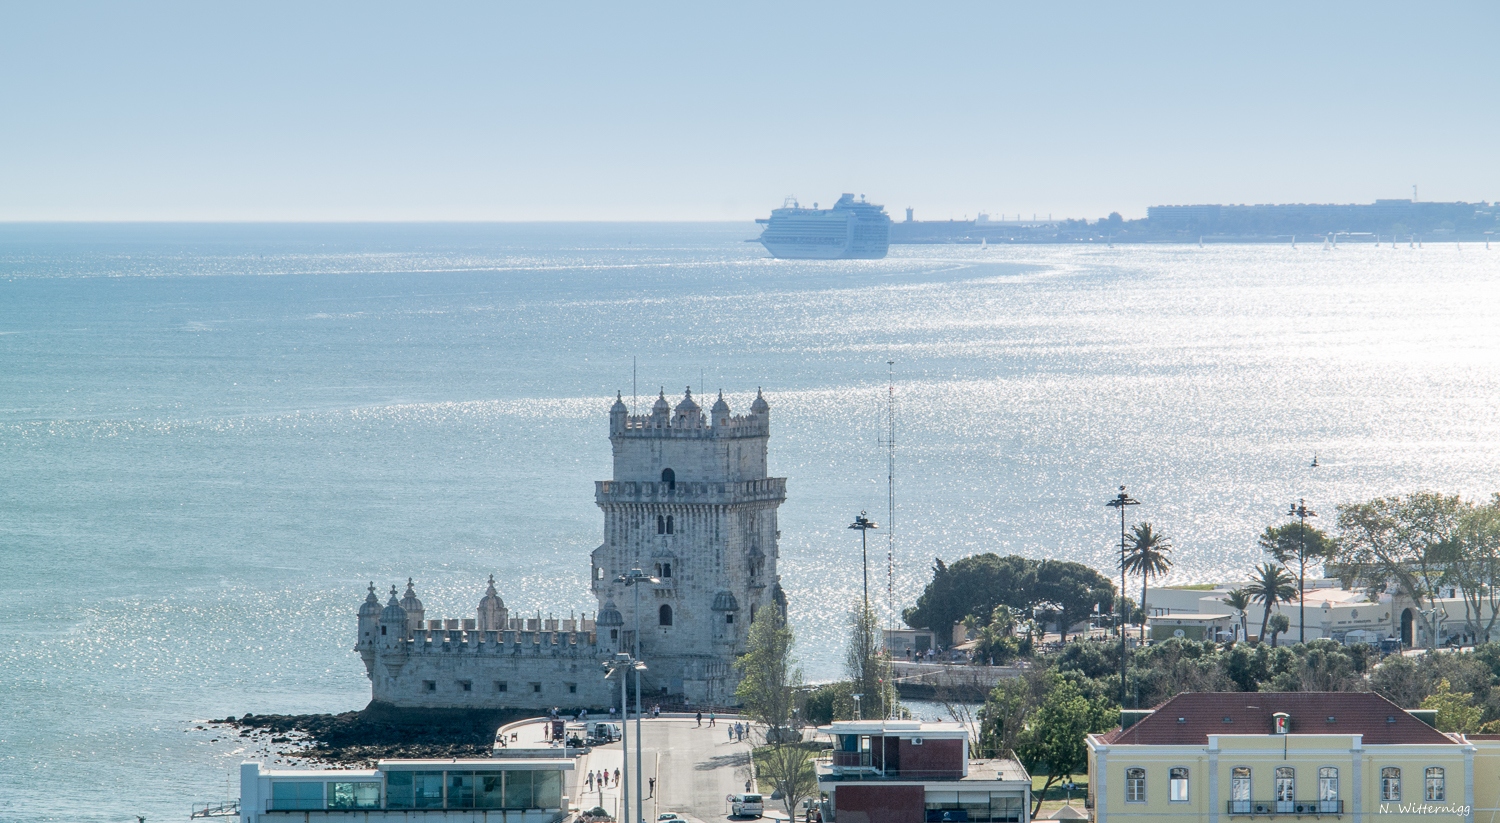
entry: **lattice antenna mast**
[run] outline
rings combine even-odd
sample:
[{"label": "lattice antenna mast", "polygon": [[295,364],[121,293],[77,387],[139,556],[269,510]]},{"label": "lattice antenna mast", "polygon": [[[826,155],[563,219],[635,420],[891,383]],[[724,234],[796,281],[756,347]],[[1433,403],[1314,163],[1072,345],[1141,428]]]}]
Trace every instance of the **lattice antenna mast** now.
[{"label": "lattice antenna mast", "polygon": [[888,512],[887,519],[888,567],[887,598],[888,628],[895,629],[894,595],[895,487],[896,445],[896,428],[894,382],[894,360],[888,360],[887,432],[886,441],[888,455]]}]

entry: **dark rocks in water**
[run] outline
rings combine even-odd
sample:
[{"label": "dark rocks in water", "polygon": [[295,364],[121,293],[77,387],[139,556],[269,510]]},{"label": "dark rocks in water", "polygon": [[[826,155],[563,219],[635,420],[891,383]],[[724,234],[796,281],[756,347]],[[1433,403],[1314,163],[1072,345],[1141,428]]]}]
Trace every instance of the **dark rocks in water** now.
[{"label": "dark rocks in water", "polygon": [[236,719],[232,716],[216,722],[240,728],[242,735],[263,731],[270,734],[272,743],[292,743],[288,735],[297,732],[312,744],[298,754],[314,760],[344,765],[372,766],[376,760],[387,758],[470,758],[491,756],[495,732],[501,725],[535,715],[535,712],[515,710],[411,709],[373,702],[362,711],[337,714],[293,715],[254,715],[247,713]]}]

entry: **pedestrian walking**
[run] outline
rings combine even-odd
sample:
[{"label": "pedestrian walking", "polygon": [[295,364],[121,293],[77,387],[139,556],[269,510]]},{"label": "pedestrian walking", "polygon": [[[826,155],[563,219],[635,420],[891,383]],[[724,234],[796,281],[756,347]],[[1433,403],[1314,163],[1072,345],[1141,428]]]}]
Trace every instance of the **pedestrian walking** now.
[{"label": "pedestrian walking", "polygon": [[701,728],[703,716],[701,712],[695,713],[696,726]]},{"label": "pedestrian walking", "polygon": [[726,727],[729,741],[733,742],[736,738],[736,729],[733,725],[729,727]]},{"label": "pedestrian walking", "polygon": [[586,791],[592,791],[593,787],[593,775],[591,771],[586,777]]},{"label": "pedestrian walking", "polygon": [[712,727],[716,725],[716,713],[711,711],[709,715],[709,726]]},{"label": "pedestrian walking", "polygon": [[619,785],[618,784],[620,777],[620,769],[617,767],[614,771],[613,777],[615,785]]},{"label": "pedestrian walking", "polygon": [[656,777],[651,777],[648,779],[649,793],[649,797],[654,797],[654,792],[656,781]]}]

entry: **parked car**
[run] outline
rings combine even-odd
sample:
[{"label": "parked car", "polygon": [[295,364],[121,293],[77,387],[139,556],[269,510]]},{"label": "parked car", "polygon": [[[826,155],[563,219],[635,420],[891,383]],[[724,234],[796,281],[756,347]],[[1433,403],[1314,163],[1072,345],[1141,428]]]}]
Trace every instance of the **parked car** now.
[{"label": "parked car", "polygon": [[763,799],[761,794],[732,794],[728,798],[730,806],[730,815],[736,817],[746,817],[761,818],[764,810]]}]

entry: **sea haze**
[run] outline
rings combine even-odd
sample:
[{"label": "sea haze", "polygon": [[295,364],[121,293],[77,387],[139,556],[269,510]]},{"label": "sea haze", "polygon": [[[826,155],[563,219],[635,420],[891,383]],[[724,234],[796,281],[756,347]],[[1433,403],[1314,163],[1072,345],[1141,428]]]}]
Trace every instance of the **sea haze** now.
[{"label": "sea haze", "polygon": [[[587,554],[602,538],[591,482],[608,477],[607,408],[617,390],[644,409],[662,386],[674,403],[687,385],[706,397],[722,388],[737,412],[763,387],[772,408],[771,467],[788,480],[779,567],[809,679],[839,675],[844,616],[860,588],[858,537],[844,527],[862,508],[886,525],[884,418],[888,360],[895,360],[898,433],[894,606],[912,602],[934,560],[989,550],[1079,560],[1110,572],[1118,529],[1104,503],[1122,482],[1144,504],[1130,513],[1163,529],[1177,546],[1172,582],[1225,580],[1259,559],[1254,537],[1301,497],[1331,522],[1336,503],[1426,488],[1484,496],[1500,489],[1500,252],[1478,246],[1152,246],[896,247],[885,261],[791,262],[766,259],[751,225],[18,225],[0,226],[0,599],[0,820],[179,820],[193,803],[235,795],[237,762],[255,753],[193,722],[243,712],[341,711],[364,706],[369,686],[353,646],[355,613],[370,580],[383,592],[413,576],[431,617],[471,614],[491,573],[513,614],[590,612]],[[886,530],[871,533],[872,587],[886,603]]]}]

